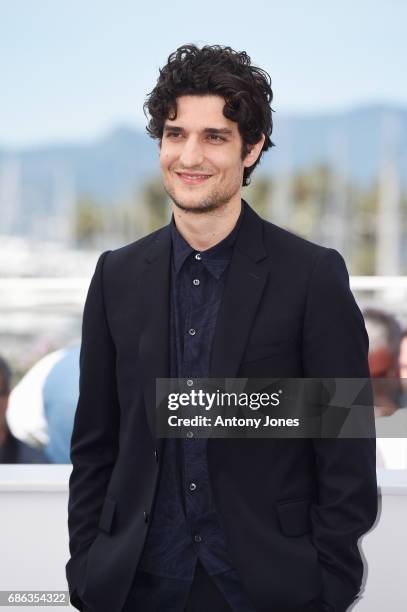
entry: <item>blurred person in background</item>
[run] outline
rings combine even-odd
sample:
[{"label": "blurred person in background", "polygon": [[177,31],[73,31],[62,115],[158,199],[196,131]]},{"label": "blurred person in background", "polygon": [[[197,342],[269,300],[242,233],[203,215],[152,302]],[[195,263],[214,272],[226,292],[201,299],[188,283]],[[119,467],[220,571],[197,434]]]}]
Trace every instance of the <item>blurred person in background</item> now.
[{"label": "blurred person in background", "polygon": [[399,359],[401,338],[402,338],[401,327],[393,315],[377,308],[369,308],[364,311],[365,323],[369,338],[369,367],[372,379],[374,396],[376,423],[377,449],[376,462],[377,468],[396,469],[407,469],[407,410],[398,410],[402,404],[402,394]]},{"label": "blurred person in background", "polygon": [[368,308],[363,311],[365,323],[369,338],[369,353],[368,358],[370,374],[374,380],[375,408],[376,416],[387,416],[393,413],[399,407],[401,388],[399,374],[399,359],[401,336],[401,327],[394,316],[382,310],[374,308]]},{"label": "blurred person in background", "polygon": [[70,464],[70,445],[74,416],[79,393],[79,344],[71,346],[50,353],[41,359],[28,371],[11,392],[7,417],[9,428],[18,439],[34,446],[42,448],[50,463]]},{"label": "blurred person in background", "polygon": [[11,382],[11,371],[7,363],[4,358],[0,357],[0,464],[26,464],[47,463],[47,458],[41,450],[32,447],[17,439],[11,432],[8,426],[6,418]]},{"label": "blurred person in background", "polygon": [[407,330],[404,330],[401,336],[399,358],[399,369],[401,388],[401,407],[407,407]]}]

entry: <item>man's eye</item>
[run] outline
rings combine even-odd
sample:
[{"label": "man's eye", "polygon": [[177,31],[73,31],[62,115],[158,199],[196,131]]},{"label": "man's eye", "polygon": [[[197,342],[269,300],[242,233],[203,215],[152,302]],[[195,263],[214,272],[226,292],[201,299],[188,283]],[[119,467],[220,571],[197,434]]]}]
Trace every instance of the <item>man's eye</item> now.
[{"label": "man's eye", "polygon": [[[224,142],[225,138],[215,134],[209,134],[208,137],[210,141],[215,142]],[[181,139],[182,135],[181,133],[177,132],[167,132],[165,137],[172,139]]]}]

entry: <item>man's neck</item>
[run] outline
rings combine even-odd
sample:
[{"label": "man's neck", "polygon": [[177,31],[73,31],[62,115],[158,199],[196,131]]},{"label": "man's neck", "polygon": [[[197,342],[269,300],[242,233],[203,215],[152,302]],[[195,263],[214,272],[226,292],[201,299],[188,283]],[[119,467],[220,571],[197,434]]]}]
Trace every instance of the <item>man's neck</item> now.
[{"label": "man's neck", "polygon": [[219,209],[205,213],[194,213],[181,210],[173,204],[174,221],[179,232],[192,248],[198,251],[204,251],[212,247],[222,241],[232,231],[238,220],[241,210],[241,199],[239,194],[238,198],[233,199]]}]

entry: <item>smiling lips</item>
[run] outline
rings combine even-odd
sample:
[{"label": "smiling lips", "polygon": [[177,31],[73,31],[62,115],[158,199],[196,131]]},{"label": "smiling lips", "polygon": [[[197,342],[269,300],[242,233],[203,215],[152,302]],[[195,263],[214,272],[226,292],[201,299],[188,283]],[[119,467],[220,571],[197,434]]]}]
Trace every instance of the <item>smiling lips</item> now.
[{"label": "smiling lips", "polygon": [[192,185],[193,184],[200,184],[207,180],[211,175],[202,174],[190,173],[184,173],[176,172],[176,173],[181,180],[186,184]]}]

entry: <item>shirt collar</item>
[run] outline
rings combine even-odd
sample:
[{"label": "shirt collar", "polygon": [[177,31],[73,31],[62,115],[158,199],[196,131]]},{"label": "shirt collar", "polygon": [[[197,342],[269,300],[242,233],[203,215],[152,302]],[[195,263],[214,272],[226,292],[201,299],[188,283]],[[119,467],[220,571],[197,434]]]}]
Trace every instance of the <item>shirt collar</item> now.
[{"label": "shirt collar", "polygon": [[176,274],[178,274],[187,258],[192,254],[200,254],[202,262],[211,274],[213,274],[218,280],[226,268],[230,260],[234,244],[244,215],[245,207],[245,202],[242,200],[240,215],[234,227],[228,235],[218,243],[204,251],[197,251],[190,246],[177,229],[174,219],[174,215],[172,215],[170,224],[173,258]]}]

